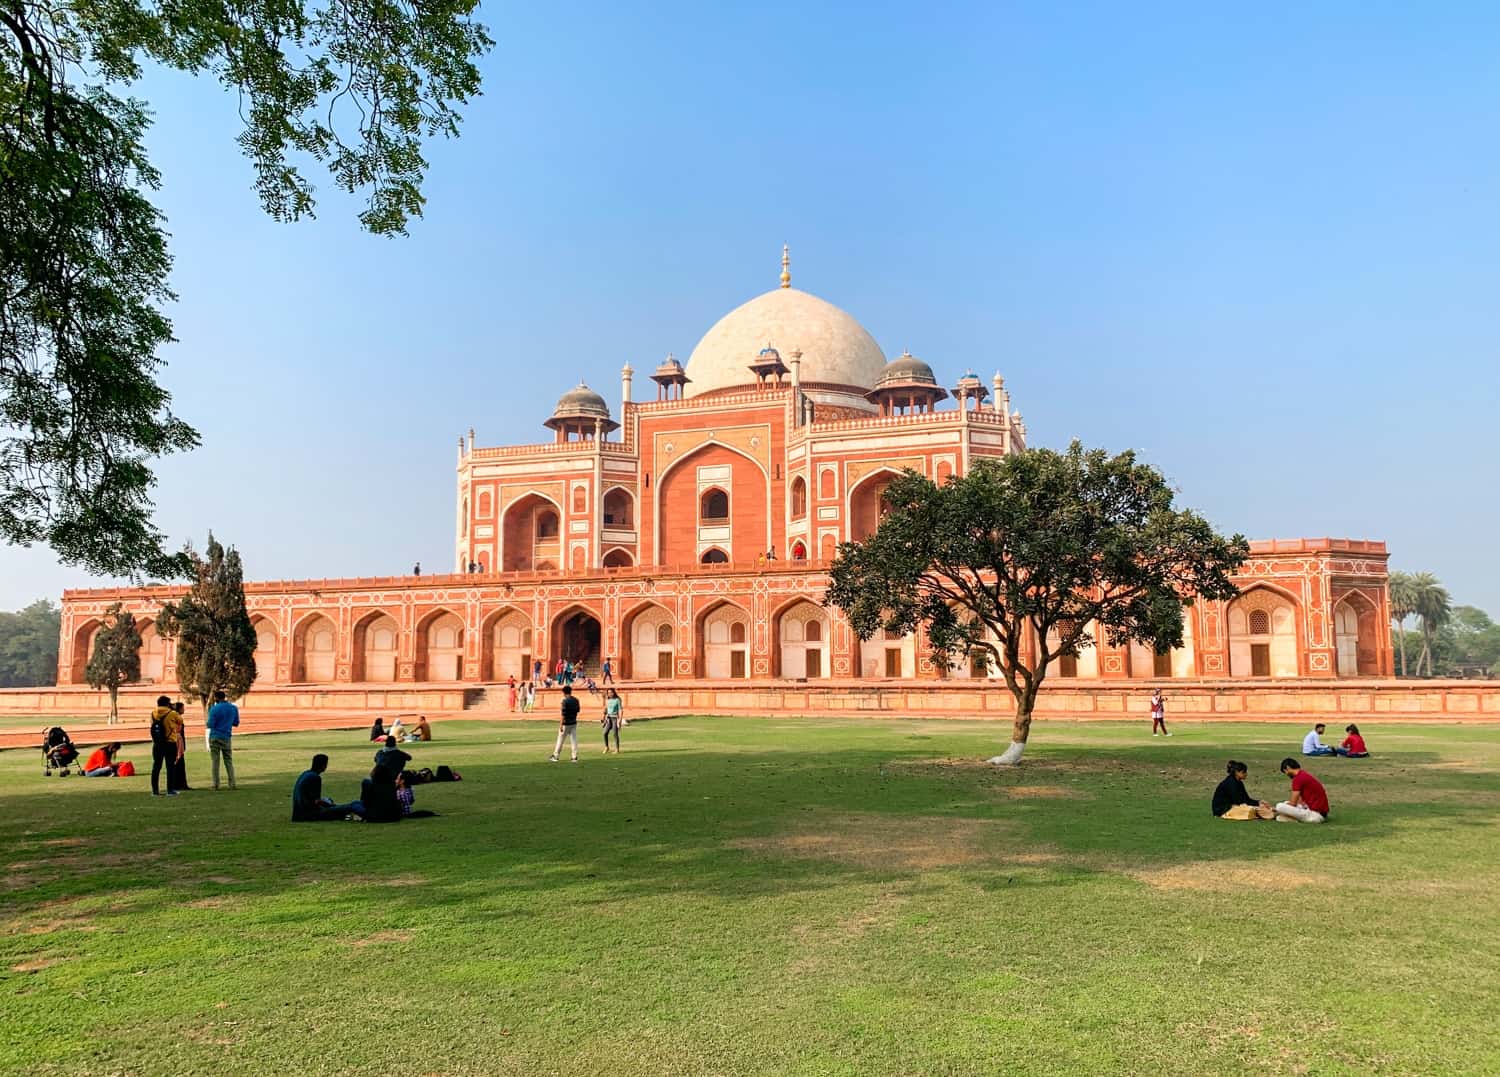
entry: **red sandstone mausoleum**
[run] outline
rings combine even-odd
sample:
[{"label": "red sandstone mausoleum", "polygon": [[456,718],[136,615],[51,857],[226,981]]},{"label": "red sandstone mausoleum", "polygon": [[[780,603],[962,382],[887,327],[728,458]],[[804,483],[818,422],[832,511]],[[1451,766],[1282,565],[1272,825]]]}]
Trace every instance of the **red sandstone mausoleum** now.
[{"label": "red sandstone mausoleum", "polygon": [[[780,286],[725,314],[701,339],[684,365],[670,356],[647,376],[655,389],[636,400],[633,368],[624,366],[619,414],[584,384],[563,394],[546,425],[553,437],[541,444],[480,447],[472,431],[458,442],[453,574],[248,583],[245,591],[257,634],[258,686],[479,684],[525,677],[534,660],[582,659],[592,671],[609,655],[620,678],[631,681],[918,680],[945,676],[928,657],[922,636],[859,641],[837,612],[821,607],[827,567],[841,541],[862,539],[877,526],[882,489],[904,468],[943,480],[981,458],[1025,451],[1027,428],[998,373],[988,383],[969,371],[946,385],[928,363],[905,353],[889,362],[874,338],[848,313],[791,285],[785,251]],[[1143,646],[1090,648],[1053,672],[1060,680],[1391,677],[1386,545],[1380,542],[1315,538],[1253,542],[1236,600],[1192,605],[1183,649],[1159,657]],[[173,645],[153,629],[159,606],[181,587],[71,590],[64,594],[58,685],[81,685],[93,635],[108,604],[122,600],[144,624],[143,681],[175,684]],[[945,674],[949,678],[987,677],[993,672],[977,662]]]}]

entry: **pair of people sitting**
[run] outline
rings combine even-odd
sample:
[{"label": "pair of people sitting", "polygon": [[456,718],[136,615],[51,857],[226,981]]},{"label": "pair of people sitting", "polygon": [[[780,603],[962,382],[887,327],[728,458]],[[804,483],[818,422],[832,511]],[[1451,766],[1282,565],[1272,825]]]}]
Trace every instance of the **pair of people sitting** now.
[{"label": "pair of people sitting", "polygon": [[1363,738],[1355,724],[1346,725],[1346,737],[1339,746],[1325,745],[1321,738],[1327,727],[1324,723],[1317,723],[1311,731],[1304,737],[1301,753],[1305,756],[1340,756],[1350,758],[1367,758],[1369,754]]},{"label": "pair of people sitting", "polygon": [[1235,760],[1228,761],[1225,778],[1220,782],[1213,795],[1212,810],[1214,816],[1233,820],[1274,819],[1279,822],[1322,823],[1328,818],[1330,807],[1325,788],[1314,776],[1303,770],[1296,759],[1288,757],[1281,762],[1281,772],[1291,780],[1291,794],[1286,801],[1272,805],[1249,794],[1244,784],[1249,769],[1245,763]]},{"label": "pair of people sitting", "polygon": [[413,728],[407,728],[398,715],[387,730],[380,718],[375,718],[370,731],[370,742],[379,742],[393,736],[400,742],[408,743],[432,741],[432,730],[424,714]]},{"label": "pair of people sitting", "polygon": [[310,768],[302,773],[295,782],[292,795],[292,822],[354,819],[369,822],[394,822],[404,818],[434,816],[435,812],[414,810],[413,782],[409,773],[392,769],[378,762],[361,784],[360,799],[341,805],[322,794],[322,777],[328,766],[328,755],[320,753],[313,757]]}]

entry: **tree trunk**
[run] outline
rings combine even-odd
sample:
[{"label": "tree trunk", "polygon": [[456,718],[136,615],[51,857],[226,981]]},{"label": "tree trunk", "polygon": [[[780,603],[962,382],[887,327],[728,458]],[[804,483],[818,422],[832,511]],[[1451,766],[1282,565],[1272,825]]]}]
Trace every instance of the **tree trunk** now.
[{"label": "tree trunk", "polygon": [[1029,736],[1035,692],[1027,693],[1028,697],[1018,701],[1014,720],[1010,745],[1004,752],[987,760],[991,764],[999,766],[1017,765],[1021,760]]},{"label": "tree trunk", "polygon": [[118,688],[111,685],[110,692],[111,706],[109,720],[108,724],[112,726],[118,723],[118,713],[117,698]]},{"label": "tree trunk", "polygon": [[1405,635],[1404,624],[1399,626],[1397,638],[1400,655],[1401,675],[1403,678],[1407,676],[1407,661],[1405,647]]}]

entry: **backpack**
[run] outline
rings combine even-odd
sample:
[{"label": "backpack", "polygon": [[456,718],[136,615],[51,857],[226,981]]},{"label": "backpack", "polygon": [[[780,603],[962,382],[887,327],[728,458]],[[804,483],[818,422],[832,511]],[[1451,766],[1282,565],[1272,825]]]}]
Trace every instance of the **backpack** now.
[{"label": "backpack", "polygon": [[121,777],[125,777],[134,776],[136,772],[133,762],[126,761],[120,764],[116,772],[116,776]]},{"label": "backpack", "polygon": [[163,719],[154,712],[153,713],[150,728],[150,735],[153,745],[159,745],[164,744],[167,738]]},{"label": "backpack", "polygon": [[458,781],[462,780],[460,775],[449,767],[445,765],[440,765],[436,770],[435,780],[439,782]]}]

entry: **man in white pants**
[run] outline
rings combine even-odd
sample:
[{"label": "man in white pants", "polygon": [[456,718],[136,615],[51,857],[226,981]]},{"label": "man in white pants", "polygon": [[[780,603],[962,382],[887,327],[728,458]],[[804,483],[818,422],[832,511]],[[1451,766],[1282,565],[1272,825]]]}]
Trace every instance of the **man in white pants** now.
[{"label": "man in white pants", "polygon": [[557,762],[565,739],[571,739],[571,758],[576,764],[578,757],[577,721],[580,708],[579,701],[573,696],[571,685],[564,685],[562,692],[560,728],[555,747],[549,761]]},{"label": "man in white pants", "polygon": [[1276,804],[1275,809],[1277,822],[1323,823],[1329,815],[1330,807],[1325,788],[1314,776],[1301,769],[1300,764],[1295,758],[1288,757],[1282,761],[1280,771],[1291,779],[1291,795],[1290,800]]}]

